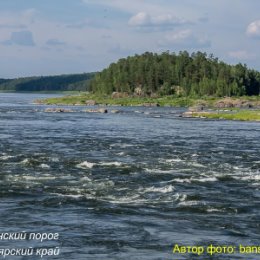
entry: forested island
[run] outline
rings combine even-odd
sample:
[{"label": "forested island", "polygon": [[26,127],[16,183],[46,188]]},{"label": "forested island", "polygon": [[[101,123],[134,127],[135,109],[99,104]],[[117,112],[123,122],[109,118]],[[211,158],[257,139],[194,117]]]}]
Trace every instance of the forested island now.
[{"label": "forested island", "polygon": [[[88,88],[88,92],[75,96],[67,96],[59,98],[54,98],[37,102],[46,104],[67,105],[96,105],[157,106],[173,106],[190,107],[189,111],[183,116],[188,117],[202,117],[247,120],[260,120],[260,115],[259,111],[260,105],[260,74],[257,70],[250,69],[244,64],[230,65],[214,57],[212,54],[208,55],[206,53],[198,52],[189,54],[186,50],[178,54],[166,52],[159,54],[148,52],[141,55],[137,55],[121,59],[117,62],[112,64],[107,68],[100,72],[96,73],[89,83]],[[218,112],[210,111],[209,113],[208,109],[214,109]],[[244,111],[240,112],[240,109],[246,110],[250,109],[250,111]],[[223,112],[224,109],[228,110]]]},{"label": "forested island", "polygon": [[16,92],[34,91],[87,91],[89,87],[90,80],[93,78],[95,73],[83,73],[81,74],[72,74],[66,75],[50,76],[32,77],[28,77],[12,79],[0,79],[0,91],[18,91]]},{"label": "forested island", "polygon": [[228,96],[259,95],[260,91],[260,74],[257,70],[248,69],[247,66],[240,63],[236,65],[229,65],[215,58],[212,54],[208,55],[199,51],[190,55],[187,51],[183,51],[178,54],[166,52],[159,54],[148,52],[141,55],[137,55],[121,59],[116,63],[112,63],[109,67],[101,72],[96,74],[90,85],[93,92],[103,94],[111,94],[114,92],[124,92],[137,95],[146,96],[152,96],[156,94],[157,96],[172,95],[197,97],[206,96],[215,96],[219,97]]}]

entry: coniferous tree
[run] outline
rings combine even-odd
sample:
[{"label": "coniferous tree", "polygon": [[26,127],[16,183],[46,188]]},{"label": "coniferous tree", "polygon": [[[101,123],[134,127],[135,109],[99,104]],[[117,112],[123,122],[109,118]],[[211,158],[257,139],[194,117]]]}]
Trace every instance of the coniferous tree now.
[{"label": "coniferous tree", "polygon": [[211,54],[210,55],[200,52],[190,54],[186,51],[183,51],[178,54],[166,52],[159,54],[147,52],[141,55],[137,55],[120,60],[116,63],[111,64],[108,68],[97,74],[93,80],[91,85],[94,92],[99,92],[109,94],[115,91],[133,93],[136,88],[141,89],[143,94],[150,95],[155,93],[165,95],[176,93],[188,96],[201,96],[205,95],[222,96],[259,95],[260,89],[260,73],[254,70],[250,70],[245,65],[239,64],[232,66],[220,61]]}]

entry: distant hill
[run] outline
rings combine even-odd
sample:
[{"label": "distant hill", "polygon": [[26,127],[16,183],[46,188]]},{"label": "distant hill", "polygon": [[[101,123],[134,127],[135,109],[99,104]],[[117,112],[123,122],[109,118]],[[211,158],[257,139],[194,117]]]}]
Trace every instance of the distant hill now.
[{"label": "distant hill", "polygon": [[85,91],[89,89],[90,80],[94,77],[95,73],[84,73],[82,74],[71,74],[67,75],[49,76],[34,77],[30,77],[11,79],[0,79],[0,90],[11,91],[69,91],[76,90]]},{"label": "distant hill", "polygon": [[259,95],[260,91],[260,73],[254,70],[248,69],[246,65],[239,64],[235,65],[230,65],[220,61],[212,55],[200,52],[190,54],[186,51],[182,51],[177,54],[166,52],[159,54],[147,52],[141,55],[137,55],[121,59],[116,63],[112,63],[109,67],[101,72],[96,74],[94,79],[91,82],[91,91],[98,93],[110,94],[114,92],[121,92],[143,96],[161,95],[160,96],[173,94],[184,96],[201,96],[208,95],[221,97],[226,96]]}]

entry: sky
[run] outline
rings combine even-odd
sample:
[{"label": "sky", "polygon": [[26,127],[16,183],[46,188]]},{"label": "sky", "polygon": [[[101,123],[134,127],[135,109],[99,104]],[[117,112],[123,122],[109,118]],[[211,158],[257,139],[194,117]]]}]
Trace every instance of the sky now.
[{"label": "sky", "polygon": [[166,51],[177,53],[184,50],[191,52],[200,51],[210,53],[221,60],[233,64],[241,62],[249,67],[260,71],[260,0],[138,0],[22,0],[0,0],[0,78],[10,78],[30,76],[51,75],[88,72],[99,71],[121,58],[136,54],[140,54],[147,51],[160,53]]}]

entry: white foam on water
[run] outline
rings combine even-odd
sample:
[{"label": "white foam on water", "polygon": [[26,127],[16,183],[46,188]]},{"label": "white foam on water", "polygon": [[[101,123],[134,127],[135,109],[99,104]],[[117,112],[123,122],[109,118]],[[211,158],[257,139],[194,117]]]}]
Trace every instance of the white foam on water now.
[{"label": "white foam on water", "polygon": [[50,166],[47,164],[42,163],[42,164],[39,165],[40,168],[45,169],[50,169]]},{"label": "white foam on water", "polygon": [[243,170],[243,168],[237,166],[233,166],[233,169],[238,170]]},{"label": "white foam on water", "polygon": [[144,168],[145,171],[149,173],[160,174],[174,173],[176,171],[172,169],[170,170],[166,170],[154,169]]},{"label": "white foam on water", "polygon": [[12,158],[15,158],[15,156],[5,155],[1,156],[0,155],[0,160],[5,161]]},{"label": "white foam on water", "polygon": [[174,194],[166,195],[166,197],[159,196],[156,198],[144,198],[141,196],[147,192],[161,192],[167,194],[168,192],[172,192],[174,189],[174,187],[170,186],[167,187],[158,188],[152,187],[148,188],[144,189],[145,190],[140,189],[135,192],[135,194],[127,194],[124,196],[120,196],[110,195],[96,199],[103,201],[109,202],[115,204],[130,204],[135,205],[146,204],[148,203],[149,205],[156,204],[167,203],[171,203],[174,201],[182,201],[186,199],[186,195],[181,195],[178,193]]},{"label": "white foam on water", "polygon": [[179,197],[178,198],[180,202],[182,202],[186,200],[187,200],[187,196],[188,195],[184,194],[179,195],[178,193]]},{"label": "white foam on water", "polygon": [[95,165],[95,163],[87,162],[89,161],[84,161],[84,162],[77,164],[76,167],[79,168],[86,169],[86,168],[90,169],[94,167]]},{"label": "white foam on water", "polygon": [[194,206],[201,205],[205,205],[205,202],[197,201],[182,201],[180,202],[176,205],[181,206]]},{"label": "white foam on water", "polygon": [[20,162],[23,164],[27,164],[31,161],[27,158],[22,161]]},{"label": "white foam on water", "polygon": [[[174,191],[174,186],[170,185],[162,187],[154,187],[154,186],[147,188],[144,189],[142,193],[153,192],[168,193]],[[142,189],[139,189],[139,191],[142,191]]]},{"label": "white foam on water", "polygon": [[79,180],[82,181],[88,181],[88,182],[92,181],[89,177],[85,176],[86,177],[83,177]]},{"label": "white foam on water", "polygon": [[180,179],[182,178],[176,178],[172,180],[173,182],[184,183],[191,183],[191,179],[186,178]]},{"label": "white foam on water", "polygon": [[191,165],[195,167],[206,168],[206,166],[201,164],[197,162],[192,162],[192,161],[187,164],[190,165]]},{"label": "white foam on water", "polygon": [[59,158],[55,157],[52,157],[50,160],[50,161],[55,162],[59,162],[60,161]]},{"label": "white foam on water", "polygon": [[125,155],[125,152],[121,152],[117,153],[117,155],[121,156]]},{"label": "white foam on water", "polygon": [[140,197],[137,193],[137,195],[119,197],[111,196],[105,196],[107,197],[99,200],[104,201],[109,201],[110,203],[117,204],[134,204],[136,205],[148,202],[148,200],[146,199],[140,199]]},{"label": "white foam on water", "polygon": [[83,196],[85,195],[78,194],[80,195],[75,194],[77,195],[73,194],[68,194],[54,193],[50,193],[51,195],[55,195],[61,197],[67,197],[77,199],[85,197]]},{"label": "white foam on water", "polygon": [[181,162],[185,161],[179,158],[174,158],[172,159],[166,159],[165,162],[168,163]]},{"label": "white foam on water", "polygon": [[209,208],[205,210],[209,213],[220,212],[225,212],[225,209],[220,209],[209,207],[211,208]]},{"label": "white foam on water", "polygon": [[206,182],[214,182],[219,180],[217,178],[213,176],[214,177],[209,177],[195,178],[191,178],[191,181]]},{"label": "white foam on water", "polygon": [[260,181],[260,174],[248,174],[250,175],[238,176],[234,176],[234,179],[246,181],[251,181],[249,180],[254,181]]},{"label": "white foam on water", "polygon": [[49,175],[41,176],[37,176],[24,175],[18,179],[22,179],[32,181],[40,181],[49,180],[53,180],[57,178],[54,176]]},{"label": "white foam on water", "polygon": [[[106,189],[111,188],[115,186],[115,183],[111,180],[107,180],[93,181],[91,180],[88,182],[83,183],[82,187],[83,187],[89,191],[93,191],[108,190]],[[73,187],[73,191],[77,190],[76,187]]]},{"label": "white foam on water", "polygon": [[86,168],[90,169],[94,167],[95,166],[114,166],[119,167],[123,165],[123,163],[121,162],[116,162],[118,161],[112,162],[105,162],[93,163],[86,161],[83,162],[76,165],[77,168],[87,169]]},{"label": "white foam on water", "polygon": [[128,188],[118,188],[114,190],[118,191],[126,191],[130,189]]},{"label": "white foam on water", "polygon": [[104,166],[122,166],[122,163],[120,162],[100,162],[99,165]]}]

